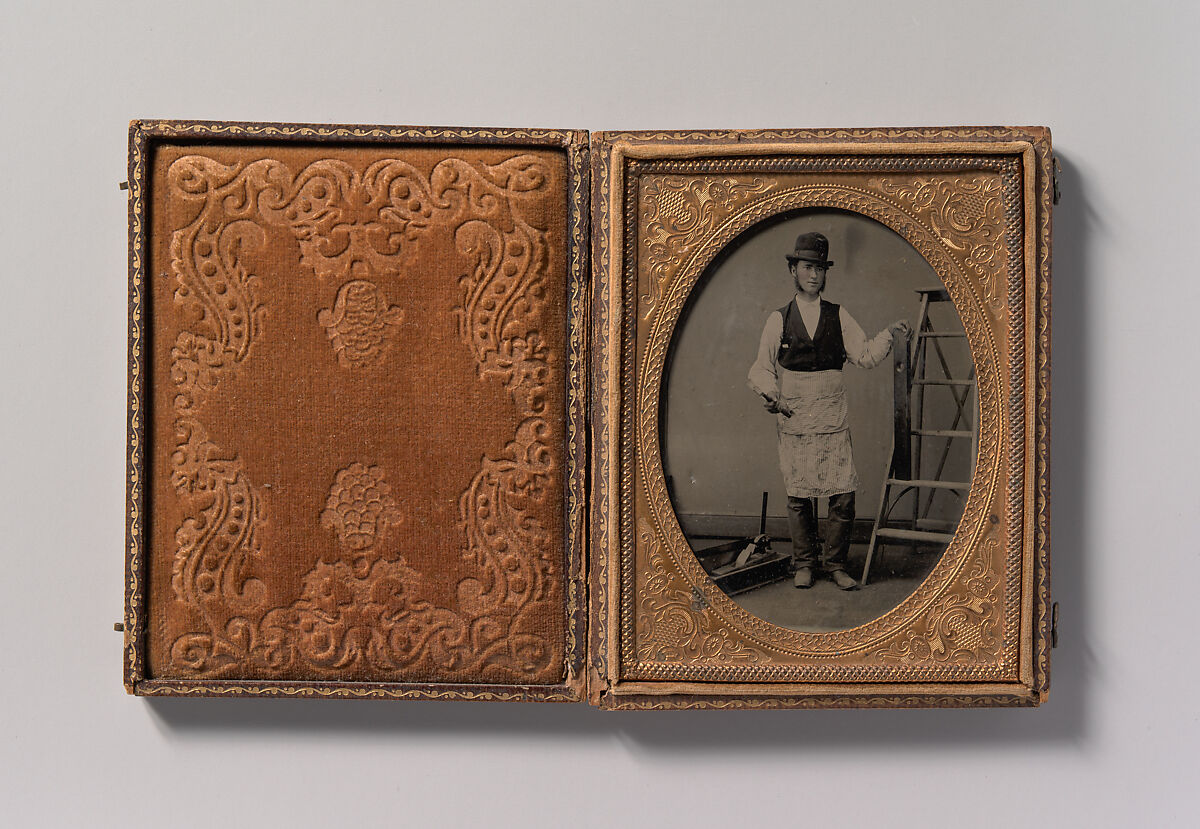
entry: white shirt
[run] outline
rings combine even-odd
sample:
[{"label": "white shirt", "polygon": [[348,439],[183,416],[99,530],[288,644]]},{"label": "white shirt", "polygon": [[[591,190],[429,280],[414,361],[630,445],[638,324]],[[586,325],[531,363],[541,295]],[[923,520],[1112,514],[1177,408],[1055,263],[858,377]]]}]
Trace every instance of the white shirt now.
[{"label": "white shirt", "polygon": [[[748,382],[751,389],[757,393],[775,399],[778,392],[777,356],[783,331],[783,317],[777,309],[768,316],[760,340],[757,358],[749,371]],[[892,342],[891,332],[886,328],[869,341],[861,327],[851,316],[843,306],[839,310],[843,342],[848,362],[863,368],[871,368],[877,365],[890,353]],[[814,336],[820,317],[820,301],[802,301],[797,293],[794,301],[810,337]]]}]

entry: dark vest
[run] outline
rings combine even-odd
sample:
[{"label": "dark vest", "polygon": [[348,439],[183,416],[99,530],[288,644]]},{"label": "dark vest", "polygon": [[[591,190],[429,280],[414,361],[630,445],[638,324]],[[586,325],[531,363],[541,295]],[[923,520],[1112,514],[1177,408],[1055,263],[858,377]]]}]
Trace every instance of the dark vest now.
[{"label": "dark vest", "polygon": [[820,316],[815,335],[810,337],[794,300],[779,310],[783,319],[782,335],[776,362],[780,367],[794,371],[810,371],[841,370],[846,359],[841,327],[839,306],[821,299],[820,304]]}]

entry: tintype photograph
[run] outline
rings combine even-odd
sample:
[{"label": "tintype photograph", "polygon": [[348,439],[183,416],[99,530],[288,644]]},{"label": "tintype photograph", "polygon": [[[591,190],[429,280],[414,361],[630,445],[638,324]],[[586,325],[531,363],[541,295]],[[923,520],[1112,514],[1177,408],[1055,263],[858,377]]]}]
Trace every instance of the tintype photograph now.
[{"label": "tintype photograph", "polygon": [[772,624],[798,631],[839,631],[868,623],[896,607],[928,577],[954,535],[969,490],[978,436],[974,369],[962,323],[938,274],[913,246],[886,225],[854,212],[823,208],[784,212],[749,228],[720,251],[695,285],[674,332],[662,397],[662,442],[668,490],[685,537],[707,575],[744,610]]}]

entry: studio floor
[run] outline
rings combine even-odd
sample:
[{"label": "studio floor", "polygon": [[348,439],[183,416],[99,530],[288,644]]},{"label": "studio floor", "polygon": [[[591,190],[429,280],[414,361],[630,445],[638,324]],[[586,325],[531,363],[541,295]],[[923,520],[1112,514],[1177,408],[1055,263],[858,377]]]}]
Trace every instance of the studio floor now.
[{"label": "studio floor", "polygon": [[[774,624],[791,629],[812,632],[845,630],[874,620],[895,607],[915,590],[937,562],[942,550],[922,549],[915,552],[908,546],[886,547],[881,556],[877,553],[867,585],[855,591],[843,591],[818,573],[814,585],[808,589],[795,589],[790,578],[733,596],[733,600],[750,613]],[[856,578],[860,577],[867,550],[867,544],[853,544],[850,549],[848,572]],[[696,538],[692,540],[693,549],[702,549],[723,543],[724,539]],[[775,540],[771,545],[777,550],[788,550],[788,542]]]}]

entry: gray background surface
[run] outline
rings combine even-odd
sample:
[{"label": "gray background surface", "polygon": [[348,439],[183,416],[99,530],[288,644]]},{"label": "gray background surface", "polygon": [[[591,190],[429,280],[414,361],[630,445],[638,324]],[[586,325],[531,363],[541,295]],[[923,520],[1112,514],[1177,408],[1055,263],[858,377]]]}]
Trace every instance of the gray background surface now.
[{"label": "gray background surface", "polygon": [[[1196,6],[1184,3],[693,3],[595,3],[251,4],[211,2],[117,6],[4,3],[0,16],[4,178],[0,220],[3,284],[0,501],[3,523],[0,806],[10,826],[411,825],[459,826],[942,825],[1194,825],[1197,728],[1194,626],[1200,563],[1194,523],[1198,510],[1195,351],[1197,179]],[[124,446],[125,242],[125,129],[132,116],[345,122],[643,128],[1045,123],[1054,128],[1064,195],[1055,215],[1053,527],[1056,595],[1063,613],[1050,703],[1036,711],[603,713],[581,706],[275,701],[145,701],[123,697],[119,671]]]}]

